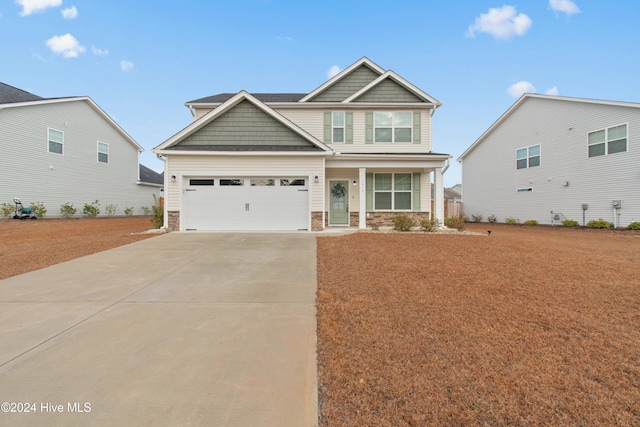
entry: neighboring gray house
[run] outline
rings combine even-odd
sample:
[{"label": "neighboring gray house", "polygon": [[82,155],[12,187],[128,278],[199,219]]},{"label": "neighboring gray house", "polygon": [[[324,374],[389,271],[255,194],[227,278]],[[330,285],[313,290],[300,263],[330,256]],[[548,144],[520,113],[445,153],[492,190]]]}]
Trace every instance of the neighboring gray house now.
[{"label": "neighboring gray house", "polygon": [[485,218],[494,213],[502,223],[507,216],[523,220],[534,219],[543,224],[557,224],[566,218],[580,222],[602,218],[619,227],[624,227],[640,219],[640,104],[633,103],[533,94],[525,94],[510,108],[457,159],[462,165],[462,191],[464,211],[468,215],[479,213]]},{"label": "neighboring gray house", "polygon": [[[393,217],[401,213],[418,218],[434,217],[444,219],[443,175],[448,166],[450,155],[434,153],[432,141],[432,116],[441,103],[394,72],[382,68],[365,57],[350,66],[308,94],[250,94],[245,91],[234,94],[219,94],[186,103],[194,115],[194,122],[152,150],[165,158],[166,199],[165,224],[171,230],[319,230],[329,227],[370,227],[391,224]],[[435,186],[432,198],[431,183]]]},{"label": "neighboring gray house", "polygon": [[134,214],[143,214],[142,207],[149,207],[154,203],[153,195],[161,196],[162,178],[156,173],[138,165],[138,157],[143,148],[114,121],[89,97],[43,98],[0,82],[0,178],[3,183],[0,187],[0,203],[13,203],[13,198],[19,198],[27,206],[31,203],[42,202],[47,210],[46,216],[59,216],[61,204],[72,203],[81,215],[83,205],[98,200],[104,215],[107,204],[117,205],[117,214],[123,214],[125,207],[134,207]]}]

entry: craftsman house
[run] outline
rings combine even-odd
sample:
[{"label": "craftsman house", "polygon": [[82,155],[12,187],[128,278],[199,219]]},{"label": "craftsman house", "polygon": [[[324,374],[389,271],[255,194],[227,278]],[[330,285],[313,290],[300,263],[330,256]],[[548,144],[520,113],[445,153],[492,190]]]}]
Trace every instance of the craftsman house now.
[{"label": "craftsman house", "polygon": [[[442,220],[444,215],[443,176],[451,156],[432,152],[432,116],[441,103],[394,72],[382,68],[367,58],[363,58],[309,93],[224,93],[186,102],[195,119],[192,123],[153,150],[165,160],[165,225],[172,230],[319,230],[329,227],[390,225],[393,217],[400,212],[419,218],[433,216]],[[435,188],[433,213],[431,206],[431,182]]]},{"label": "craftsman house", "polygon": [[640,150],[637,143],[640,139],[640,104],[635,103],[532,94],[524,94],[457,159],[462,163],[462,195],[464,210],[467,215],[481,214],[485,219],[494,214],[500,222],[509,217],[523,221],[532,219],[544,224],[557,224],[566,219],[578,221],[582,225],[591,220],[602,218],[619,227],[627,227],[631,222],[640,221]]}]

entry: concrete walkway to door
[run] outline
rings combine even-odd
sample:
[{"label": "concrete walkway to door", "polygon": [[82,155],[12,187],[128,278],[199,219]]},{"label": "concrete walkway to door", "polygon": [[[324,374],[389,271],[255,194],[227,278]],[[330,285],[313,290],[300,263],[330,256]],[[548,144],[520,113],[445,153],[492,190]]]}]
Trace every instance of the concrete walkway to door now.
[{"label": "concrete walkway to door", "polygon": [[314,233],[171,233],[0,281],[0,425],[25,426],[113,426],[317,426],[316,328],[315,309],[316,277],[316,248]]}]

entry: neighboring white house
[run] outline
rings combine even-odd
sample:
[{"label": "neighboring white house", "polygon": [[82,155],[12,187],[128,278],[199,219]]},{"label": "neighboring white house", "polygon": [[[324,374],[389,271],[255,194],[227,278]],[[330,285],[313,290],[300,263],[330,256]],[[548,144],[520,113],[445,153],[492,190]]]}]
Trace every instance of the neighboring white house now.
[{"label": "neighboring white house", "polygon": [[[269,94],[230,93],[211,96],[186,103],[194,115],[194,122],[155,148],[154,152],[165,158],[165,226],[172,230],[318,230],[331,226],[365,227],[391,224],[392,217],[402,212],[418,218],[432,215],[441,220],[444,215],[443,174],[449,163],[450,155],[433,153],[431,124],[434,111],[441,103],[392,71],[385,70],[365,57],[309,93]],[[433,214],[430,206],[432,181],[435,185]]]},{"label": "neighboring white house", "polygon": [[[0,83],[0,178],[3,183],[0,187],[0,203],[12,203],[17,196],[27,207],[30,203],[42,202],[47,210],[46,216],[60,216],[61,204],[72,203],[81,216],[84,204],[98,200],[102,216],[107,205],[117,205],[116,214],[122,215],[127,207],[134,208],[134,214],[143,214],[142,207],[150,207],[154,202],[153,195],[161,195],[162,182],[158,182],[159,175],[139,165],[139,153],[144,149],[114,121],[89,97],[74,97],[45,99],[5,84]],[[146,180],[152,182],[143,182],[140,178],[141,169]]]},{"label": "neighboring white house", "polygon": [[580,222],[602,218],[622,228],[640,219],[640,104],[533,94],[525,94],[510,108],[458,158],[462,164],[463,200],[464,210],[467,215],[480,214],[485,218],[495,214],[500,222],[509,217],[525,220],[534,219],[544,224],[559,224],[561,220],[570,219]]}]

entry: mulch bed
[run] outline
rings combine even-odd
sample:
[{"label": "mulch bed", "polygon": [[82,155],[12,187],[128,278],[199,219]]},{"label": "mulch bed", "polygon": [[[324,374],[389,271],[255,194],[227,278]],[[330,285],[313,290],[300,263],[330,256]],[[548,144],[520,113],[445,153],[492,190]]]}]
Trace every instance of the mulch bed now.
[{"label": "mulch bed", "polygon": [[154,228],[149,217],[124,217],[108,218],[91,218],[20,220],[4,219],[0,220],[0,280],[6,278],[76,258],[148,238],[155,234],[139,234]]},{"label": "mulch bed", "polygon": [[640,236],[638,232],[474,224],[467,227],[483,235],[370,233],[318,238],[318,357],[320,426],[447,426],[640,425]]}]

